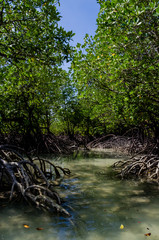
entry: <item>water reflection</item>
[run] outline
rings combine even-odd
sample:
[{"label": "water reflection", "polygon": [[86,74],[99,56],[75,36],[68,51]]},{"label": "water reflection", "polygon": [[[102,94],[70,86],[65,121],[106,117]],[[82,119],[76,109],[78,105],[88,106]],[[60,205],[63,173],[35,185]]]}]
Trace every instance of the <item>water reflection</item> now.
[{"label": "water reflection", "polygon": [[[21,205],[17,205],[6,207],[1,207],[0,216],[0,240],[19,240],[21,239],[28,240],[34,239],[39,240],[50,239],[61,240],[80,240],[84,239],[93,240],[103,240],[107,239],[112,240],[130,240],[143,239],[148,238],[143,234],[152,233],[149,239],[154,240],[159,238],[159,212],[158,208],[159,202],[159,188],[150,184],[146,184],[133,181],[125,181],[115,178],[111,171],[110,166],[119,158],[124,156],[117,156],[112,153],[101,153],[96,155],[84,152],[84,155],[78,155],[76,159],[70,157],[66,158],[56,159],[63,167],[69,167],[72,172],[71,176],[64,179],[60,188],[57,189],[62,197],[65,199],[64,205],[71,213],[71,218],[66,218],[59,216],[53,216],[47,213],[42,213],[30,207]],[[28,224],[31,228],[25,229],[23,224]],[[120,229],[120,224],[124,224],[124,229]],[[41,227],[41,231],[36,230]]]}]

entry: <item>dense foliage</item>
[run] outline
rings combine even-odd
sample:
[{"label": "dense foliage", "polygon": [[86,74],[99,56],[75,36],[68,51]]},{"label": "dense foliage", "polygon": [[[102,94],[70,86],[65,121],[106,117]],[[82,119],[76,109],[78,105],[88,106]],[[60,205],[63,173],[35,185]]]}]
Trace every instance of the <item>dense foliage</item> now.
[{"label": "dense foliage", "polygon": [[157,136],[159,135],[159,115],[158,106],[159,100],[158,96],[159,90],[159,26],[159,6],[158,1],[154,0],[150,1],[146,0],[123,0],[117,1],[103,0],[99,0],[100,10],[97,21],[97,30],[94,38],[86,36],[84,45],[78,44],[72,64],[73,72],[73,77],[80,101],[91,123],[98,120],[98,124],[93,129],[94,134],[99,133],[117,132],[121,134],[129,128],[140,127],[144,132],[148,132]]},{"label": "dense foliage", "polygon": [[28,0],[24,1],[20,0],[3,0],[0,4],[0,76],[0,130],[2,134],[22,134],[29,138],[37,136],[39,134],[50,130],[51,119],[59,107],[59,102],[62,95],[61,89],[68,77],[65,71],[60,67],[65,60],[68,61],[71,57],[72,48],[70,47],[69,43],[73,35],[71,31],[67,32],[61,27],[58,24],[61,18],[57,10],[58,2],[54,0],[44,1],[38,0],[32,1]]},{"label": "dense foliage", "polygon": [[[159,5],[157,0],[110,0],[97,0],[100,9],[97,20],[97,29],[94,38],[86,35],[84,45],[78,44],[74,50],[69,44],[73,35],[72,31],[68,32],[59,26],[60,16],[57,9],[59,2],[54,0],[42,1],[3,0],[0,4],[0,95],[0,133],[10,135],[21,134],[28,140],[51,131],[56,134],[63,133],[73,138],[76,133],[88,136],[106,134],[111,132],[121,134],[131,128],[138,127],[143,134],[159,135],[159,122],[158,99],[159,89]],[[64,61],[73,61],[69,74],[61,68]]]}]

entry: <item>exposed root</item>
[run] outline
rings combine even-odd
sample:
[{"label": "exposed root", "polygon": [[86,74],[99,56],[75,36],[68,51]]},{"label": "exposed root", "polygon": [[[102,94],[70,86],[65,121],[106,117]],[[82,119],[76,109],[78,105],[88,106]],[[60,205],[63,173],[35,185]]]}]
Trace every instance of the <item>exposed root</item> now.
[{"label": "exposed root", "polygon": [[50,161],[38,158],[34,159],[27,155],[25,158],[18,152],[20,151],[24,152],[21,148],[17,148],[13,146],[8,146],[2,145],[4,146],[0,146],[0,190],[1,194],[0,195],[4,197],[4,193],[10,189],[10,193],[8,197],[9,201],[18,197],[22,197],[25,201],[30,202],[35,205],[39,208],[45,210],[55,210],[68,216],[69,214],[61,205],[61,201],[59,196],[57,192],[55,191],[53,181],[59,178],[63,175],[69,175],[70,173],[69,169],[64,168],[57,166],[50,162]]},{"label": "exposed root", "polygon": [[20,135],[15,133],[9,134],[1,134],[0,132],[0,140],[1,144],[7,144],[16,146],[20,146],[28,152],[32,152],[38,155],[39,154],[44,153],[63,154],[69,154],[78,149],[78,144],[75,140],[71,140],[69,137],[61,135],[62,136],[56,136],[52,133],[50,132],[46,134],[26,135]]},{"label": "exposed root", "polygon": [[100,138],[97,138],[87,144],[88,149],[89,148],[93,148],[106,149],[111,148],[117,151],[121,151],[131,155],[134,154],[149,153],[153,151],[153,154],[156,146],[156,139],[154,139],[147,137],[143,137],[143,134],[141,134],[141,130],[137,128],[133,128],[126,132],[124,135],[120,136],[112,134],[109,134]]},{"label": "exposed root", "polygon": [[122,178],[130,178],[130,177],[143,179],[152,182],[157,182],[159,185],[159,139],[156,139],[145,137],[141,130],[137,128],[133,128],[125,133],[123,136],[116,136],[112,134],[96,139],[91,142],[86,146],[89,148],[102,148],[100,149],[112,148],[117,151],[125,153],[132,156],[128,160],[120,161],[114,164],[114,166],[118,173]]},{"label": "exposed root", "polygon": [[155,183],[159,184],[159,157],[158,155],[150,154],[149,155],[137,156],[131,158],[131,159],[123,161],[116,162],[114,165],[115,169],[118,171],[119,175],[123,178],[131,178],[129,177],[144,179],[147,181],[152,182],[157,182]]},{"label": "exposed root", "polygon": [[[111,148],[115,150],[121,150],[127,153],[129,153],[131,149],[136,147],[136,148],[136,150],[140,148],[141,147],[141,143],[136,139],[134,139],[133,137],[119,136],[118,136],[111,134],[104,136],[100,138],[98,138],[94,140],[87,144],[87,148],[92,148],[105,149],[109,149]],[[135,146],[139,146],[137,147]]]}]

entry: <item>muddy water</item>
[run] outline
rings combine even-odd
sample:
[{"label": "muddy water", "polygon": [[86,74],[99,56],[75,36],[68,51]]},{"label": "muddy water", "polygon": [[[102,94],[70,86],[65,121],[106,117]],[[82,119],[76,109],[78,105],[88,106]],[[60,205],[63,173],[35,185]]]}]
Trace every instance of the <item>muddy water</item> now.
[{"label": "muddy water", "polygon": [[[63,217],[46,213],[42,213],[34,209],[24,205],[0,206],[0,240],[45,240],[80,240],[84,239],[89,240],[141,240],[147,239],[155,240],[159,239],[159,187],[134,181],[123,181],[114,177],[110,167],[116,160],[124,158],[110,153],[100,153],[96,154],[92,153],[90,154],[82,154],[73,159],[72,157],[66,158],[54,159],[50,156],[51,159],[58,162],[62,167],[69,167],[72,173],[71,177],[64,179],[62,183],[61,188],[57,190],[65,200],[64,205],[71,214],[70,218]],[[29,228],[24,228],[23,224],[29,225]],[[43,228],[41,231],[36,228]],[[144,236],[148,234],[151,236]]]}]

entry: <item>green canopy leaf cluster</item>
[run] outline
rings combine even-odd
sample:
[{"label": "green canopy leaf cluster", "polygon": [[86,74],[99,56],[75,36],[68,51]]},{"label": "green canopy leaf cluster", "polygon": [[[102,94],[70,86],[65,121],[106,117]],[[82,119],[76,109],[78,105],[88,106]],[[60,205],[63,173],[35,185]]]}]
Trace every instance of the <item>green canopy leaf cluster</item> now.
[{"label": "green canopy leaf cluster", "polygon": [[100,8],[97,20],[97,29],[94,37],[85,36],[85,44],[77,46],[72,64],[73,74],[73,79],[78,92],[78,97],[89,117],[91,122],[99,122],[92,130],[94,134],[99,133],[107,133],[111,132],[122,133],[128,129],[138,127],[157,136],[159,133],[159,110],[158,112],[159,94],[159,3],[155,0],[137,0],[133,1],[129,0],[99,0]]},{"label": "green canopy leaf cluster", "polygon": [[[121,134],[131,128],[138,127],[144,133],[154,136],[159,136],[159,113],[158,109],[159,97],[159,4],[157,0],[97,0],[100,9],[97,20],[97,29],[94,37],[85,34],[84,44],[77,44],[76,48],[70,47],[70,42],[74,34],[70,31],[66,32],[59,24],[61,16],[58,10],[59,1],[53,0],[42,1],[38,0],[33,1],[27,0],[2,0],[0,4],[0,134],[22,134],[30,138],[51,131],[56,134],[63,133],[72,137],[76,134],[85,135],[100,135],[110,133]],[[66,61],[71,61],[71,67],[69,73],[62,69],[62,64]]]},{"label": "green canopy leaf cluster", "polygon": [[55,114],[59,107],[59,102],[62,95],[62,86],[64,85],[68,78],[67,74],[61,67],[64,61],[69,61],[72,57],[72,48],[69,43],[73,36],[72,31],[66,32],[59,24],[61,17],[57,9],[59,4],[58,1],[52,0],[43,1],[39,0],[29,1],[31,0],[4,0],[0,2],[0,132],[3,134],[22,134],[29,137],[33,137],[50,130],[52,116]]}]

